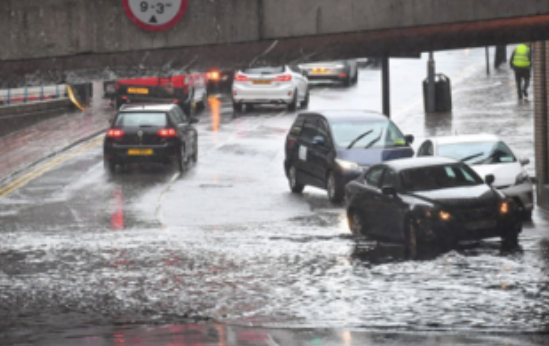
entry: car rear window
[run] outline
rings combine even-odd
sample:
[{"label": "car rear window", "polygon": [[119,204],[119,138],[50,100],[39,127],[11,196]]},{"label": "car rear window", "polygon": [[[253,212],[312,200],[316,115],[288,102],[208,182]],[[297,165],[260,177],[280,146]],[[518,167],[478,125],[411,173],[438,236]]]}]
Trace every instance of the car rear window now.
[{"label": "car rear window", "polygon": [[480,185],[483,184],[482,179],[471,169],[465,165],[461,164],[446,165],[434,166],[410,169],[404,171],[400,173],[402,185],[406,190],[413,191],[425,191],[452,188]]},{"label": "car rear window", "polygon": [[284,72],[284,68],[285,67],[282,66],[278,67],[271,67],[251,68],[243,70],[243,73],[248,74],[259,74],[263,75],[274,74],[280,74]]},{"label": "car rear window", "polygon": [[143,112],[139,113],[120,113],[114,126],[125,127],[164,127],[168,125],[168,122],[166,113],[151,113]]}]

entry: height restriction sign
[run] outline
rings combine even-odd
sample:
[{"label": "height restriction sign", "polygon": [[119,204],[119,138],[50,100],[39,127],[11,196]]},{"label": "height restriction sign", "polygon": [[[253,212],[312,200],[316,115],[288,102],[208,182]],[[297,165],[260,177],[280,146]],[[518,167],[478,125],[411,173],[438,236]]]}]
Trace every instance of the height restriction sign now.
[{"label": "height restriction sign", "polygon": [[144,30],[151,31],[161,31],[170,29],[178,23],[185,14],[187,7],[187,0],[122,0],[125,12],[132,22]]}]

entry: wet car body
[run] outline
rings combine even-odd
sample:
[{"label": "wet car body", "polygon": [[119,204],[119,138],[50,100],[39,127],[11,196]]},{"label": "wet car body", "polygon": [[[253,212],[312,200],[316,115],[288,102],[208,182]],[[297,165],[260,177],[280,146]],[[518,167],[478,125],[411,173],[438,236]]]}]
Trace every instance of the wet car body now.
[{"label": "wet car body", "polygon": [[197,132],[192,124],[198,121],[194,118],[189,118],[176,104],[154,105],[145,104],[141,105],[123,105],[113,120],[111,127],[108,131],[104,141],[104,163],[107,170],[114,172],[117,165],[125,165],[137,162],[173,164],[181,171],[189,160],[197,161],[198,150]]},{"label": "wet car body", "polygon": [[339,60],[341,61],[323,62],[305,64],[299,65],[300,68],[310,81],[331,81],[340,82],[347,86],[354,84],[358,81],[358,64],[357,60]]},{"label": "wet car body", "polygon": [[411,250],[423,244],[444,244],[451,245],[464,240],[477,240],[494,237],[501,237],[507,244],[515,244],[522,229],[519,210],[513,200],[484,182],[470,167],[454,159],[434,157],[396,160],[373,166],[356,180],[351,182],[346,186],[347,212],[350,228],[354,235],[362,235],[406,243]]},{"label": "wet car body", "polygon": [[308,79],[299,72],[295,71],[289,66],[252,68],[246,69],[237,72],[233,79],[232,91],[233,107],[235,111],[240,112],[243,110],[243,106],[249,106],[265,104],[286,105],[289,111],[295,111],[299,105],[302,107],[307,107],[309,102],[309,90]]},{"label": "wet car body", "polygon": [[[414,153],[409,145],[413,140],[413,136],[404,136],[396,126],[382,114],[364,111],[324,111],[299,114],[287,137],[285,146],[286,156],[284,167],[291,189],[295,193],[300,193],[306,185],[328,190],[328,196],[332,202],[337,203],[343,199],[344,187],[348,182],[358,177],[365,168],[384,161],[408,157],[412,157]],[[345,132],[345,128],[354,128],[349,138],[342,138],[341,132]]]},{"label": "wet car body", "polygon": [[431,138],[425,139],[419,147],[417,157],[434,156],[444,156],[459,160],[463,160],[482,177],[489,174],[494,175],[495,179],[493,186],[514,199],[522,210],[523,219],[530,220],[534,206],[533,185],[531,178],[523,167],[529,163],[529,159],[518,159],[508,145],[497,136],[486,134],[479,135],[465,135]]}]

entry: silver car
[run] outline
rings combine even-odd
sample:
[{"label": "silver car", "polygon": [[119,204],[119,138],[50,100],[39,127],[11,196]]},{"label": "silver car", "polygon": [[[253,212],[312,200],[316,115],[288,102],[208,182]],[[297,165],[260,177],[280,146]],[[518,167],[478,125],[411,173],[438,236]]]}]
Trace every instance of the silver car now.
[{"label": "silver car", "polygon": [[248,107],[260,104],[278,104],[287,105],[289,111],[295,111],[300,104],[303,107],[307,107],[309,102],[309,92],[308,79],[299,72],[290,68],[289,66],[280,66],[276,67],[264,67],[244,69],[235,73],[232,89],[233,107],[236,112],[242,112],[244,104]]},{"label": "silver car", "polygon": [[310,81],[334,81],[343,83],[346,86],[350,86],[358,82],[358,64],[357,60],[339,60],[341,61],[325,62],[303,64],[299,66],[300,68]]}]

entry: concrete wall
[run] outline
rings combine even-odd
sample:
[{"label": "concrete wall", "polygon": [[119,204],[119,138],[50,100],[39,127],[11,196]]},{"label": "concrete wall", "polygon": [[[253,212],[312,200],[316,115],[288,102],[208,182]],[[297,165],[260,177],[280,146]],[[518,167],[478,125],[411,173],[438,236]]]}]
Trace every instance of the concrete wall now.
[{"label": "concrete wall", "polygon": [[72,104],[68,98],[62,98],[60,99],[9,106],[0,106],[0,137],[19,130],[46,119],[63,114],[72,109]]},{"label": "concrete wall", "polygon": [[250,42],[260,40],[388,29],[400,29],[411,27],[479,21],[494,19],[549,14],[549,1],[531,0],[307,0],[190,0],[187,15],[176,27],[166,33],[151,33],[142,31],[131,23],[125,15],[120,0],[3,0],[0,10],[0,32],[4,33],[0,55],[0,60],[14,60],[64,56],[79,54],[119,52],[160,48]]}]

